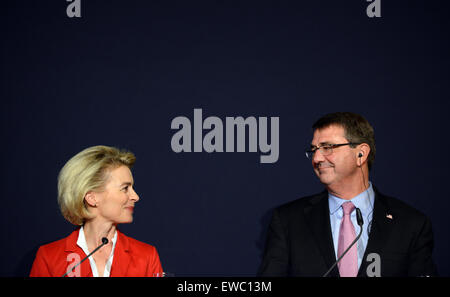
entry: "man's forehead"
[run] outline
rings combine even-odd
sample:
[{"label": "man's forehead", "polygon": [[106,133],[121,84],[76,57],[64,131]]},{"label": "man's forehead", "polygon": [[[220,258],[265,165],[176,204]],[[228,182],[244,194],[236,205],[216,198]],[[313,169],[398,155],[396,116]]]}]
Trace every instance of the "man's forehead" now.
[{"label": "man's forehead", "polygon": [[314,131],[312,143],[324,143],[329,142],[335,140],[345,140],[345,131],[343,127],[339,125],[333,125],[318,129]]}]

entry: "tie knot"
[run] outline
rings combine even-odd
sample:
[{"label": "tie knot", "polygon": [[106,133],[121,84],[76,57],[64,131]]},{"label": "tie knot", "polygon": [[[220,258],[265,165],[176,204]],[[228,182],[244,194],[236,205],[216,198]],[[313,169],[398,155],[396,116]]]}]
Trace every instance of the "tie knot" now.
[{"label": "tie knot", "polygon": [[353,203],[349,201],[350,202],[346,202],[342,204],[342,208],[343,208],[344,215],[348,215],[352,213],[352,212],[355,208],[354,204]]}]

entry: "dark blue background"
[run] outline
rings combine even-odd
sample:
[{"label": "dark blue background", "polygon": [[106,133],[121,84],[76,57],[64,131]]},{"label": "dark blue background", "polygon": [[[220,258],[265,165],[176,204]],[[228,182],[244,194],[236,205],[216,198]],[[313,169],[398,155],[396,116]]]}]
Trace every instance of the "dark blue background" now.
[{"label": "dark blue background", "polygon": [[[178,276],[254,276],[260,263],[267,225],[273,208],[280,204],[323,190],[302,150],[311,142],[311,125],[320,116],[331,111],[351,111],[363,114],[374,126],[377,140],[377,156],[370,178],[382,193],[398,197],[431,217],[435,234],[435,260],[441,275],[450,276],[448,227],[449,199],[448,122],[450,34],[446,1],[382,1],[382,18],[372,19],[366,17],[366,0],[336,1],[167,1],[82,1],[82,19],[66,17],[67,1],[1,1],[1,136],[3,145],[1,151],[0,276],[22,276],[28,274],[37,246],[67,236],[74,228],[61,217],[57,204],[56,180],[58,172],[68,159],[86,147],[101,144],[130,149],[138,156],[134,172],[137,191],[141,198],[136,208],[134,224],[119,226],[126,234],[157,247],[165,270]],[[203,108],[203,117],[280,116],[280,158],[276,164],[259,164],[259,153],[173,153],[170,146],[172,118],[182,115],[193,119],[193,108]]]}]

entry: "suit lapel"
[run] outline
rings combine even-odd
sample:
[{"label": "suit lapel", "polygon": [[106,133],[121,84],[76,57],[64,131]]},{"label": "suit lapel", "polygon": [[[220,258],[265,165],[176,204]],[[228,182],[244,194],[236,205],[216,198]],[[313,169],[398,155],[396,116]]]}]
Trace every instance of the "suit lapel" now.
[{"label": "suit lapel", "polygon": [[366,272],[368,264],[371,264],[366,261],[367,257],[370,253],[376,253],[381,255],[383,247],[390,235],[392,228],[393,220],[387,217],[390,213],[388,206],[386,197],[378,192],[374,186],[375,198],[373,216],[372,220],[372,224],[367,245],[358,274],[358,276],[366,276]]},{"label": "suit lapel", "polygon": [[[336,260],[335,255],[331,231],[329,210],[328,201],[328,193],[325,191],[311,198],[309,207],[305,207],[304,211],[305,217],[312,231],[315,240],[323,257],[326,268],[323,272],[324,273],[331,267]],[[339,276],[339,273],[336,267],[331,271],[330,276]]]},{"label": "suit lapel", "polygon": [[118,236],[116,246],[114,252],[114,256],[110,276],[113,277],[122,277],[127,276],[128,269],[131,261],[131,258],[129,248],[129,242],[127,236],[126,236],[117,230]]},{"label": "suit lapel", "polygon": [[[67,267],[74,262],[77,263],[85,258],[86,254],[84,252],[77,244],[80,228],[71,233],[66,239],[66,243],[65,248],[67,264],[64,270],[64,274],[67,270]],[[80,272],[80,277],[93,277],[92,271],[90,265],[89,259],[87,259],[77,267],[73,271],[77,271],[78,268]],[[78,255],[77,257],[73,257],[72,254]]]}]

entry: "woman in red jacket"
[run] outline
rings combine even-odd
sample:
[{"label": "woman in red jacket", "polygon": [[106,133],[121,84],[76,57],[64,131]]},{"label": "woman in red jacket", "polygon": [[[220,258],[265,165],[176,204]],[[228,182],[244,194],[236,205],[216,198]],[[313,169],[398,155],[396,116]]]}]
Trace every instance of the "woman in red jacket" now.
[{"label": "woman in red jacket", "polygon": [[[67,237],[40,247],[36,256],[29,276],[48,277],[59,277],[64,275],[85,277],[90,276],[162,276],[163,272],[157,251],[154,247],[126,236],[117,229],[117,225],[121,223],[131,223],[133,219],[133,212],[135,204],[140,199],[133,188],[133,178],[130,170],[135,162],[135,157],[132,153],[105,146],[93,146],[82,151],[70,159],[61,170],[58,177],[58,201],[63,217],[73,224],[81,227]],[[102,244],[102,237],[108,238],[108,243],[104,245],[79,266],[74,267],[77,263]]]}]

